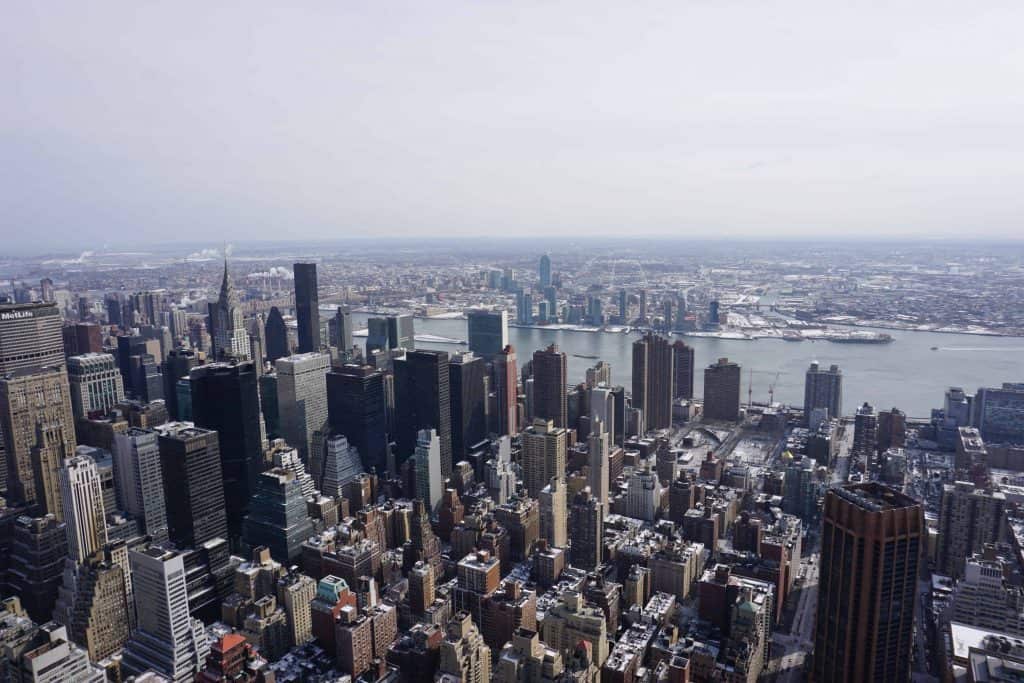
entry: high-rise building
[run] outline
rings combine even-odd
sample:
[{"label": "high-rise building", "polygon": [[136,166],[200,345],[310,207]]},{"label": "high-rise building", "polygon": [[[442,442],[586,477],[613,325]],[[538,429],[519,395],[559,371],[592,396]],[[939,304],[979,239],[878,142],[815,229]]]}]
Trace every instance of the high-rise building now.
[{"label": "high-rise building", "polygon": [[641,434],[654,430],[671,428],[674,367],[674,356],[672,348],[664,337],[649,333],[632,344],[632,394],[634,407],[642,410],[643,429],[638,430]]},{"label": "high-rise building", "polygon": [[297,449],[303,461],[308,463],[316,432],[325,433],[328,428],[328,408],[326,376],[331,367],[331,360],[328,354],[316,352],[301,353],[280,359],[275,362],[277,377],[277,403],[280,434],[289,444]]},{"label": "high-rise building", "polygon": [[681,340],[677,340],[672,345],[674,374],[673,375],[673,398],[690,399],[694,397],[694,376],[696,371],[694,348],[686,344]]},{"label": "high-rise building", "polygon": [[704,400],[703,413],[705,418],[711,420],[732,421],[739,421],[740,408],[741,369],[739,365],[730,361],[726,358],[719,358],[717,362],[707,367],[704,372]]},{"label": "high-rise building", "polygon": [[287,327],[280,310],[275,306],[269,310],[265,326],[266,352],[267,360],[272,363],[279,359],[290,355]]},{"label": "high-rise building", "polygon": [[163,477],[164,495],[169,538],[183,547],[195,547],[215,538],[227,538],[228,531],[225,507],[225,490],[222,474],[218,435],[216,431],[196,427],[189,423],[180,422],[163,425],[158,429],[158,447]]},{"label": "high-rise building", "polygon": [[552,344],[545,350],[538,350],[533,355],[533,416],[541,419],[553,421],[555,427],[568,428],[567,383],[567,361],[566,354],[558,350],[557,346]]},{"label": "high-rise building", "polygon": [[361,458],[365,471],[383,473],[387,470],[388,436],[384,381],[384,374],[368,365],[346,364],[327,373],[328,416],[331,432],[345,436],[350,444],[356,448]]},{"label": "high-rise building", "polygon": [[568,545],[567,490],[566,482],[554,476],[539,494],[540,522],[540,537],[553,547],[564,548]]},{"label": "high-rise building", "polygon": [[304,353],[318,352],[320,348],[320,330],[317,273],[315,263],[294,263],[296,317],[298,325],[298,353]]},{"label": "high-rise building", "polygon": [[591,419],[591,427],[587,442],[588,446],[588,482],[592,495],[603,505],[605,510],[609,509],[610,502],[609,498],[610,482],[609,444],[610,438],[603,421],[597,417]]},{"label": "high-rise building", "polygon": [[73,415],[68,382],[61,354],[59,367],[33,369],[26,367],[0,376],[0,431],[7,460],[7,490],[10,501],[34,507],[42,514],[53,513],[59,520],[63,514],[58,476],[58,471],[64,459],[73,457],[76,446]]},{"label": "high-rise building", "polygon": [[234,359],[243,360],[249,358],[250,349],[248,333],[245,328],[241,304],[229,273],[226,258],[218,301],[209,303],[209,315],[210,331],[213,347],[211,356],[216,359]]},{"label": "high-rise building", "polygon": [[116,484],[124,510],[132,515],[142,525],[142,529],[156,544],[168,540],[168,524],[164,490],[163,469],[161,463],[157,431],[129,427],[128,432],[115,434],[112,452],[117,478]]},{"label": "high-rise building", "polygon": [[339,306],[335,314],[329,321],[329,330],[330,344],[336,351],[342,362],[347,362],[352,352],[353,346],[353,324],[350,310],[346,307]]},{"label": "high-rise building", "polygon": [[495,432],[499,435],[512,435],[518,433],[518,382],[515,350],[513,346],[507,345],[493,357],[493,367],[495,402]]},{"label": "high-rise building", "polygon": [[813,678],[818,681],[908,681],[910,677],[919,566],[926,531],[921,504],[896,490],[871,482],[830,489],[826,494],[823,511],[822,543],[813,665]]},{"label": "high-rise building", "polygon": [[443,479],[441,471],[441,445],[439,437],[434,429],[423,429],[418,432],[417,443],[413,457],[415,484],[415,497],[423,501],[431,515],[435,514],[441,501],[443,488]]},{"label": "high-rise building", "polygon": [[586,604],[583,595],[579,592],[570,590],[563,593],[556,604],[548,611],[540,625],[541,639],[553,648],[561,652],[563,657],[570,657],[581,640],[590,645],[594,663],[601,667],[607,659],[609,654],[607,622],[606,616],[600,608]]},{"label": "high-rise building", "polygon": [[488,683],[491,675],[491,652],[479,630],[468,612],[460,611],[454,615],[448,624],[446,637],[441,641],[438,674],[437,680],[446,683],[464,682],[469,683]]},{"label": "high-rise building", "polygon": [[573,498],[569,511],[569,534],[570,540],[569,561],[572,566],[584,569],[594,569],[601,564],[603,557],[603,540],[604,506],[591,494],[590,487],[586,487]]},{"label": "high-rise building", "polygon": [[65,355],[69,356],[103,352],[103,345],[100,326],[96,323],[82,322],[73,323],[65,322],[62,328]]},{"label": "high-rise building", "polygon": [[647,293],[645,289],[640,289],[639,294],[639,308],[638,321],[642,323],[646,323],[648,319],[647,316]]},{"label": "high-rise building", "polygon": [[982,552],[986,544],[999,542],[1003,539],[1006,531],[1005,513],[1008,506],[1006,496],[1002,491],[977,488],[970,482],[961,481],[944,486],[940,503],[938,543],[936,558],[936,569],[938,573],[955,578],[963,576],[966,558]]},{"label": "high-rise building", "polygon": [[243,522],[243,539],[248,548],[267,547],[275,560],[287,564],[296,561],[301,553],[301,546],[314,532],[313,524],[307,512],[306,497],[303,492],[301,483],[293,471],[280,467],[275,467],[260,474],[249,505],[249,510]]},{"label": "high-rise building", "polygon": [[657,474],[650,466],[650,460],[645,460],[635,468],[628,479],[628,486],[624,506],[624,515],[633,518],[653,522],[659,509],[662,493],[662,488]]},{"label": "high-rise building", "polygon": [[805,377],[804,404],[804,412],[805,420],[810,421],[812,412],[817,409],[827,410],[826,418],[838,418],[842,416],[842,374],[838,365],[832,364],[828,370],[821,369],[816,361],[811,363]]},{"label": "high-rise building", "polygon": [[103,494],[98,471],[92,458],[85,455],[76,455],[66,460],[60,470],[60,481],[64,511],[64,520],[67,526],[70,559],[76,563],[82,563],[102,548],[107,543],[107,536],[103,503]]},{"label": "high-rise building", "polygon": [[539,289],[542,290],[552,285],[551,270],[551,260],[549,255],[545,254],[540,258],[539,265]]},{"label": "high-rise building", "polygon": [[44,367],[64,368],[65,364],[61,314],[55,303],[36,302],[23,304],[0,303],[0,376],[19,370],[37,369]]},{"label": "high-rise building", "polygon": [[172,420],[182,420],[190,418],[190,410],[187,415],[183,415],[178,400],[178,385],[183,378],[187,378],[192,369],[200,363],[196,351],[189,349],[172,349],[168,354],[163,366],[164,397],[169,415]]},{"label": "high-rise building", "polygon": [[470,352],[453,354],[449,363],[450,379],[452,445],[453,458],[457,461],[464,459],[470,452],[472,448],[485,439],[487,432],[486,395],[486,366],[483,359]]},{"label": "high-rise building", "polygon": [[973,401],[974,411],[973,425],[977,427],[986,441],[999,442],[1024,443],[1024,383],[1003,383],[1000,388],[988,387],[979,388]]},{"label": "high-rise building", "polygon": [[871,405],[865,402],[857,410],[854,423],[854,439],[852,449],[852,455],[861,459],[869,459],[875,455],[877,443],[877,415]]},{"label": "high-rise building", "polygon": [[325,452],[323,460],[323,470],[320,478],[321,484],[320,488],[323,495],[335,498],[343,497],[344,488],[350,482],[356,479],[364,471],[358,451],[343,434],[334,434],[325,441]]},{"label": "high-rise building", "polygon": [[196,367],[190,374],[193,416],[196,426],[217,431],[227,514],[229,540],[233,542],[241,536],[241,526],[256,479],[263,468],[262,427],[256,374],[251,360],[235,364],[217,363]]},{"label": "high-rise building", "polygon": [[192,619],[190,615],[183,555],[153,546],[141,552],[128,551],[132,574],[138,624],[123,652],[122,667],[130,675],[138,675],[151,669],[175,682],[191,681],[203,667],[209,648],[201,621]]},{"label": "high-rise building", "polygon": [[14,521],[7,580],[11,593],[19,597],[32,619],[38,623],[43,623],[51,618],[68,552],[68,536],[65,524],[58,521],[54,515],[33,518],[28,516],[20,516]]},{"label": "high-rise building", "polygon": [[536,418],[531,426],[524,430],[521,437],[522,447],[521,461],[524,485],[530,497],[537,498],[542,490],[552,478],[564,479],[566,472],[567,431],[563,428],[555,427],[553,421]]},{"label": "high-rise building", "polygon": [[122,377],[115,364],[114,357],[106,353],[89,353],[70,356],[67,360],[67,368],[73,413],[76,419],[82,419],[106,413],[125,398]]},{"label": "high-rise building", "polygon": [[130,635],[130,622],[134,621],[134,605],[129,605],[126,593],[126,573],[129,567],[114,563],[108,554],[98,554],[86,559],[82,565],[69,561],[65,568],[65,578],[54,614],[54,619],[66,626],[73,641],[85,647],[91,660],[99,661],[120,651]]},{"label": "high-rise building", "polygon": [[508,337],[508,319],[506,310],[473,309],[467,312],[468,343],[470,351],[489,361],[509,344]]},{"label": "high-rise building", "polygon": [[878,452],[883,453],[891,448],[903,448],[906,444],[906,413],[894,407],[889,410],[879,411],[876,438],[876,445]]},{"label": "high-rise building", "polygon": [[407,350],[415,350],[414,319],[412,315],[403,315],[387,316],[388,348],[395,349],[403,348]]},{"label": "high-rise building", "polygon": [[448,354],[442,351],[416,350],[407,352],[405,358],[395,361],[395,393],[398,454],[403,460],[409,457],[415,449],[419,429],[435,429],[441,441],[441,470],[444,477],[450,476],[453,464],[451,430],[450,375]]},{"label": "high-rise building", "polygon": [[11,651],[11,679],[34,683],[103,683],[106,679],[103,669],[90,663],[88,653],[72,642],[65,626],[50,622],[42,625],[23,642],[21,647]]}]

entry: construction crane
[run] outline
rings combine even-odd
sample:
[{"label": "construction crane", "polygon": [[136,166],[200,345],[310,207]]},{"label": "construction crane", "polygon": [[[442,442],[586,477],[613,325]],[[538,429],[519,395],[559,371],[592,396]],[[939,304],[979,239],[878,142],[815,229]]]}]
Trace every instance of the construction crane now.
[{"label": "construction crane", "polygon": [[769,407],[774,403],[774,388],[780,376],[781,371],[777,371],[775,376],[773,380],[769,385]]}]

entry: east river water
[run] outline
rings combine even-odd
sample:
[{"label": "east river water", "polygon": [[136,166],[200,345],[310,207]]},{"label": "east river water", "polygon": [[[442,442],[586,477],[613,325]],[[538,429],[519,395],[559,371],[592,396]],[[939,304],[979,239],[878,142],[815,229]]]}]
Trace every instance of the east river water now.
[{"label": "east river water", "polygon": [[[678,337],[694,348],[696,365],[695,393],[702,396],[703,368],[723,356],[742,365],[742,400],[746,402],[749,383],[754,403],[767,403],[769,387],[774,382],[774,401],[802,406],[804,375],[809,364],[816,359],[823,367],[838,363],[843,373],[843,413],[851,414],[865,400],[878,410],[898,407],[911,417],[928,417],[931,409],[942,405],[946,388],[959,385],[972,394],[980,386],[998,386],[1003,382],[1024,382],[1024,338],[890,330],[882,330],[894,338],[890,344],[846,344],[823,341],[789,342],[777,339],[729,340],[699,337]],[[537,350],[554,343],[568,355],[569,383],[582,382],[586,369],[599,359],[577,357],[572,354],[595,356],[611,365],[612,381],[631,390],[631,345],[639,334],[577,332],[514,327],[509,329],[510,343],[515,347],[520,365]],[[465,319],[415,319],[415,332],[464,340],[468,338]],[[469,347],[452,344],[417,342],[417,346],[454,352]],[[363,327],[368,314],[352,314],[356,328]],[[365,337],[357,337],[353,342],[364,346]]]}]

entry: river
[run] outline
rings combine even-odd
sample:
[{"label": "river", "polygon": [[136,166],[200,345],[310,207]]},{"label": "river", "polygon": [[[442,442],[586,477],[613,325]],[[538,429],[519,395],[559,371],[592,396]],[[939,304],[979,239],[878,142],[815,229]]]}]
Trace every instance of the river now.
[{"label": "river", "polygon": [[[843,373],[843,413],[852,414],[860,403],[869,402],[878,410],[898,407],[911,417],[928,417],[932,408],[941,407],[946,388],[959,385],[972,394],[981,386],[998,386],[1003,382],[1024,380],[1024,338],[888,330],[881,330],[893,336],[892,344],[842,344],[824,341],[789,342],[775,339],[731,340],[684,336],[686,343],[694,347],[696,364],[700,369],[724,356],[742,365],[742,395],[745,403],[750,385],[754,402],[768,402],[769,386],[774,383],[774,401],[802,407],[804,376],[809,363],[816,360],[825,367],[838,363]],[[528,328],[509,328],[509,336],[521,363],[536,350],[555,342],[567,355],[570,383],[582,382],[586,370],[598,360],[576,357],[572,354],[594,355],[611,364],[613,383],[631,387],[631,344],[638,334],[589,333]],[[416,319],[416,332],[461,339],[467,339],[466,320]],[[464,345],[419,343],[419,347],[453,351],[467,349]],[[356,328],[365,326],[367,314],[352,314]],[[696,373],[695,393],[702,394],[703,372]],[[365,344],[365,338],[356,338],[356,343]]]}]

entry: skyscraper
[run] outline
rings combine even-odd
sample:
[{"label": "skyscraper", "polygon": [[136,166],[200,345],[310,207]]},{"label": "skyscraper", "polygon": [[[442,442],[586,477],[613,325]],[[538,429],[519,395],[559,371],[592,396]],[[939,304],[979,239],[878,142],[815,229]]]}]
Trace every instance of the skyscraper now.
[{"label": "skyscraper", "polygon": [[539,265],[539,287],[543,292],[543,289],[552,285],[551,270],[551,260],[549,255],[545,254],[540,258]]},{"label": "skyscraper", "polygon": [[103,502],[103,494],[96,465],[91,457],[84,455],[76,455],[66,460],[60,470],[60,481],[65,522],[67,526],[70,560],[79,564],[84,562],[102,548],[107,543],[107,535]]},{"label": "skyscraper", "polygon": [[509,344],[508,337],[508,325],[507,312],[503,310],[475,309],[466,312],[469,350],[489,361]]},{"label": "skyscraper", "polygon": [[449,362],[453,458],[457,461],[466,457],[472,447],[484,440],[487,434],[486,395],[486,367],[483,359],[470,352],[454,354]]},{"label": "skyscraper", "polygon": [[671,428],[672,419],[673,377],[673,351],[666,338],[649,333],[632,344],[632,375],[633,389],[632,394],[634,407],[641,409],[644,428],[637,430],[642,434],[652,430]]},{"label": "skyscraper", "polygon": [[415,350],[414,319],[412,315],[403,314],[405,315],[396,315],[387,317],[388,344],[389,348],[394,349],[403,348],[409,350]]},{"label": "skyscraper", "polygon": [[518,383],[515,348],[507,344],[493,359],[494,390],[496,398],[496,405],[495,430],[498,435],[512,435],[518,433]]},{"label": "skyscraper", "polygon": [[344,488],[347,483],[357,478],[364,470],[357,450],[344,435],[339,433],[331,436],[325,442],[324,468],[321,474],[317,475],[321,483],[321,491],[323,495],[338,498],[344,496]]},{"label": "skyscraper", "polygon": [[266,352],[267,360],[272,363],[279,359],[290,355],[288,340],[287,326],[279,309],[275,306],[269,310],[265,326]]},{"label": "skyscraper", "polygon": [[565,353],[558,350],[557,346],[552,344],[545,350],[538,350],[533,355],[533,372],[534,388],[533,405],[534,417],[553,421],[555,427],[568,428],[567,383],[567,359]]},{"label": "skyscraper", "polygon": [[45,367],[63,368],[65,364],[61,314],[55,303],[37,303],[23,304],[0,303],[0,375],[15,371]]},{"label": "skyscraper", "polygon": [[491,675],[491,652],[469,612],[461,611],[454,615],[448,624],[446,637],[440,643],[439,676],[438,680],[446,683],[457,681],[469,683],[488,683]]},{"label": "skyscraper", "polygon": [[431,515],[435,514],[441,501],[443,488],[443,478],[441,472],[441,446],[439,437],[434,429],[423,429],[418,432],[417,443],[414,455],[415,498],[422,500]]},{"label": "skyscraper", "polygon": [[569,512],[569,534],[570,542],[569,561],[572,566],[584,569],[593,569],[601,564],[603,557],[603,526],[604,516],[602,504],[592,496],[589,487],[586,487],[573,498]]},{"label": "skyscraper", "polygon": [[864,460],[870,460],[876,452],[877,436],[877,415],[872,406],[866,402],[857,409],[854,422],[854,440],[851,455]]},{"label": "skyscraper", "polygon": [[804,406],[804,417],[806,421],[810,422],[812,418],[812,412],[818,409],[827,409],[827,418],[841,418],[842,394],[842,374],[838,365],[832,364],[828,370],[819,369],[819,364],[815,361],[810,364],[805,377]]},{"label": "skyscraper", "polygon": [[568,546],[567,489],[566,483],[557,477],[552,477],[547,486],[542,489],[539,495],[540,521],[540,538],[545,539],[551,547],[565,548]]},{"label": "skyscraper", "polygon": [[564,479],[566,464],[567,433],[564,428],[555,427],[551,420],[536,418],[531,426],[522,433],[522,465],[524,485],[530,497],[537,498],[544,487],[554,478]]},{"label": "skyscraper", "polygon": [[298,353],[305,353],[316,352],[320,350],[320,332],[319,309],[316,263],[294,263],[296,316],[298,325]]},{"label": "skyscraper", "polygon": [[960,481],[953,484],[944,485],[940,503],[936,560],[936,570],[941,574],[958,579],[963,576],[966,559],[977,553],[981,553],[987,544],[1000,542],[1006,535],[1006,510],[1010,506],[1003,491],[977,488],[970,482]]},{"label": "skyscraper", "polygon": [[124,399],[123,381],[120,373],[117,369],[112,355],[105,353],[88,353],[81,355],[70,356],[67,360],[67,368],[73,413],[76,419],[81,419],[98,414],[104,414]]},{"label": "skyscraper", "polygon": [[263,453],[261,419],[256,375],[251,360],[235,364],[217,363],[196,367],[190,374],[193,416],[196,426],[218,432],[221,464],[223,472],[229,540],[235,541],[240,537],[242,521],[259,473],[263,470]]},{"label": "skyscraper", "polygon": [[681,340],[677,340],[672,344],[673,364],[674,369],[673,380],[673,398],[691,399],[694,395],[695,356],[694,349]]},{"label": "skyscraper", "polygon": [[129,675],[138,675],[151,669],[176,682],[191,681],[202,668],[209,649],[202,622],[190,617],[184,557],[178,553],[153,546],[141,552],[128,551],[132,573],[138,624],[123,652],[122,666]]},{"label": "skyscraper", "polygon": [[[131,428],[127,432],[115,434],[112,453],[117,477],[117,486],[124,509],[140,522],[142,529],[156,544],[168,540],[168,525],[166,501],[164,491],[164,475],[161,463],[157,431]],[[174,486],[180,496],[181,487],[176,480]]]},{"label": "skyscraper", "polygon": [[[166,424],[158,428],[158,446],[163,476],[164,496],[169,538],[184,547],[195,547],[215,538],[227,538],[228,533],[225,506],[225,490],[221,467],[218,432],[179,422]],[[238,495],[233,490],[229,495]]]},{"label": "skyscraper", "polygon": [[303,462],[309,463],[315,432],[327,433],[328,408],[326,376],[331,367],[330,355],[316,352],[301,353],[278,359],[275,364],[277,375],[277,403],[280,434],[289,444],[297,449]]},{"label": "skyscraper", "polygon": [[719,358],[716,364],[712,364],[705,369],[704,376],[704,417],[710,420],[739,421],[740,399],[741,369],[739,365],[731,362],[726,358]]},{"label": "skyscraper", "polygon": [[609,453],[609,446],[610,436],[600,418],[593,417],[591,421],[591,427],[588,439],[588,463],[589,467],[588,484],[593,496],[603,505],[605,510],[609,509],[609,476],[610,472]]},{"label": "skyscraper", "polygon": [[239,298],[229,273],[225,257],[223,276],[218,300],[209,304],[209,314],[210,330],[213,346],[213,357],[217,359],[236,359],[243,360],[249,358],[250,348],[248,334],[246,330]]},{"label": "skyscraper", "polygon": [[[164,396],[169,416],[173,420],[188,419],[181,414],[178,403],[178,384],[182,378],[187,378],[191,370],[198,365],[198,358],[196,352],[191,349],[173,349],[168,354],[163,366]],[[262,358],[257,360],[262,364]]]},{"label": "skyscraper", "polygon": [[329,372],[327,376],[328,418],[332,433],[343,434],[358,451],[366,471],[385,472],[387,467],[387,447],[388,441],[384,381],[383,373],[368,365],[347,364]]},{"label": "skyscraper", "polygon": [[285,564],[295,562],[301,553],[301,545],[314,534],[314,528],[307,511],[306,500],[300,481],[291,470],[280,467],[275,467],[260,474],[249,505],[249,511],[243,522],[243,539],[248,548],[267,547],[274,559]]},{"label": "skyscraper", "polygon": [[351,313],[347,307],[339,306],[335,315],[329,321],[329,328],[330,344],[335,348],[339,358],[345,363],[352,352],[353,344],[353,340],[352,336],[353,328]]},{"label": "skyscraper", "polygon": [[453,462],[452,456],[449,358],[447,352],[421,350],[407,352],[406,357],[395,361],[395,392],[398,453],[403,460],[411,455],[415,448],[419,430],[434,428],[441,440],[441,460],[442,476],[450,476]]},{"label": "skyscraper", "polygon": [[826,494],[823,512],[822,544],[814,653],[813,676],[816,681],[906,681],[910,679],[917,578],[925,529],[921,504],[910,497],[877,483],[871,482],[830,489]]},{"label": "skyscraper", "polygon": [[1006,441],[1016,443],[1024,442],[1024,383],[1003,383],[1001,387],[983,387],[978,389],[974,399],[974,425],[978,428],[983,438],[988,441]]},{"label": "skyscraper", "polygon": [[61,520],[63,513],[58,476],[58,471],[64,459],[73,457],[76,445],[73,418],[68,381],[61,356],[60,367],[33,369],[25,367],[0,377],[0,429],[7,460],[7,491],[11,501],[33,506],[42,514],[51,513]]}]

